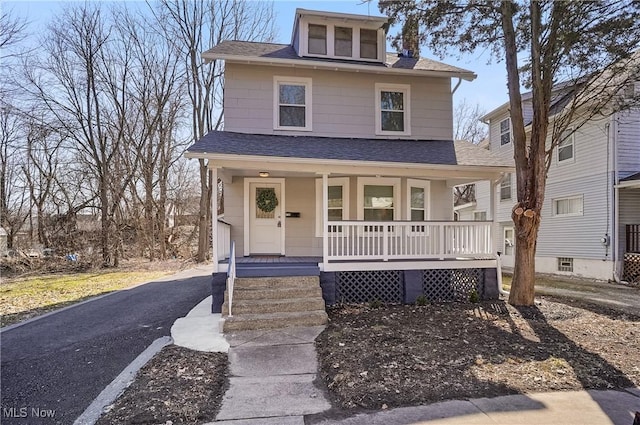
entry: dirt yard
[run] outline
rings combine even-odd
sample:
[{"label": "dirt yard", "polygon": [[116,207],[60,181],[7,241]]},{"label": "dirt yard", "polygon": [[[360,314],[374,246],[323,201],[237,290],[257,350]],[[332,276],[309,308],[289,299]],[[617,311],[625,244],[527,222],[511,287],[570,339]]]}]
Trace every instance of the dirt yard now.
[{"label": "dirt yard", "polygon": [[172,345],[165,348],[140,370],[134,382],[114,404],[108,408],[108,412],[101,417],[96,425],[106,425],[119,424],[123,425],[142,424],[189,424],[210,422],[214,420],[227,385],[227,355],[220,353],[203,353]]},{"label": "dirt yard", "polygon": [[362,306],[336,309],[330,312],[330,324],[316,341],[321,369],[320,374],[336,407],[376,409],[423,404],[444,400],[494,396],[517,393],[573,390],[585,388],[607,389],[640,386],[640,318],[617,313],[604,308],[546,297],[541,298],[535,307],[517,309],[503,302],[472,304],[449,304],[418,306],[394,306],[375,309]]}]

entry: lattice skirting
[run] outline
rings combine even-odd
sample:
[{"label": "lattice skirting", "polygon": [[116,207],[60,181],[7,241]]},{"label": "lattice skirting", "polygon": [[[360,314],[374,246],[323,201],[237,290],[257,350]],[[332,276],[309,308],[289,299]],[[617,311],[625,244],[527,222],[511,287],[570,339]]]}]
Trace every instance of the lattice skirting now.
[{"label": "lattice skirting", "polygon": [[429,301],[447,302],[450,301],[469,301],[470,295],[473,291],[480,297],[482,296],[484,287],[484,275],[480,269],[467,269],[445,270],[424,270],[422,285],[423,293]]},{"label": "lattice skirting", "polygon": [[394,271],[371,271],[339,272],[336,276],[336,300],[341,303],[360,303],[378,300],[387,303],[403,303],[403,275],[402,271]]},{"label": "lattice skirting", "polygon": [[624,267],[623,280],[634,283],[640,283],[640,254],[627,253],[624,257]]},{"label": "lattice skirting", "polygon": [[423,295],[431,302],[451,302],[456,301],[467,302],[474,291],[480,299],[497,299],[498,295],[496,281],[487,283],[485,269],[458,269],[370,271],[360,271],[338,272],[325,274],[325,278],[321,278],[321,284],[324,298],[328,305],[344,303],[365,303],[377,300],[386,303],[414,303],[418,296]]}]

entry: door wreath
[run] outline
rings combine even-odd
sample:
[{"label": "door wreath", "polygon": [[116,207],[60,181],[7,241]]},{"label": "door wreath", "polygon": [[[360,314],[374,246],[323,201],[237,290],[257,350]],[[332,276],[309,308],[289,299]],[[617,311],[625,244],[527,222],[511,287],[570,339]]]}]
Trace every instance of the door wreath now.
[{"label": "door wreath", "polygon": [[258,192],[256,201],[257,207],[261,210],[265,212],[270,212],[274,211],[278,204],[278,200],[276,196],[275,190],[271,189],[263,189]]}]

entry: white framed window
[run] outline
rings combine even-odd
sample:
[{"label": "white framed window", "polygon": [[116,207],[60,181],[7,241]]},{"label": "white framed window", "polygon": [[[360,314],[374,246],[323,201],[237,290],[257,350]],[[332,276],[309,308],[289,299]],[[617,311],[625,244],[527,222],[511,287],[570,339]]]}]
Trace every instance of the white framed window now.
[{"label": "white framed window", "polygon": [[288,130],[311,131],[312,127],[311,117],[312,117],[311,103],[312,97],[312,82],[311,78],[294,77],[286,77],[276,76],[274,79],[274,129],[283,130]]},{"label": "white framed window", "polygon": [[334,55],[337,56],[348,57],[352,57],[353,53],[353,29],[349,27],[342,27],[336,26],[334,29]]},{"label": "white framed window", "polygon": [[575,153],[574,150],[574,134],[572,129],[568,129],[563,132],[561,136],[561,140],[557,148],[557,160],[559,164],[564,163],[569,163],[574,162]]},{"label": "white framed window", "polygon": [[[349,177],[342,177],[340,178],[328,178],[328,201],[327,205],[329,221],[333,221],[348,220],[349,216]],[[323,212],[322,207],[323,203],[322,198],[322,179],[316,179],[316,237],[322,237]]]},{"label": "white framed window", "polygon": [[393,221],[399,217],[399,204],[400,178],[359,177],[357,181],[357,195],[358,207],[357,216],[358,220],[377,221]]},{"label": "white framed window", "polygon": [[574,216],[583,215],[583,195],[578,195],[564,198],[558,198],[553,200],[553,216]]},{"label": "white framed window", "polygon": [[503,237],[503,255],[508,256],[512,256],[514,253],[515,241],[514,237],[515,235],[513,227],[505,227],[503,230],[504,239]]},{"label": "white framed window", "polygon": [[505,145],[511,143],[511,125],[510,118],[507,118],[499,122],[500,140],[501,147],[503,145]]},{"label": "white framed window", "polygon": [[327,55],[327,25],[309,24],[308,27],[308,52],[312,54]]},{"label": "white framed window", "polygon": [[376,134],[381,135],[410,135],[410,86],[402,84],[386,84],[376,83],[375,87],[376,105]]},{"label": "white framed window", "polygon": [[500,200],[508,200],[512,198],[512,174],[510,173],[506,175],[505,176],[502,181],[500,187]]},{"label": "white framed window", "polygon": [[425,180],[407,179],[407,192],[406,196],[407,202],[406,212],[407,216],[407,220],[414,221],[425,221],[430,219],[430,211],[429,207],[430,203],[430,182]]},{"label": "white framed window", "polygon": [[573,258],[565,257],[558,257],[557,260],[557,270],[563,272],[573,272]]},{"label": "white framed window", "polygon": [[378,31],[374,29],[366,29],[360,28],[360,57],[367,59],[378,59]]},{"label": "white framed window", "polygon": [[487,219],[487,212],[485,211],[474,211],[473,214],[473,220],[476,221],[486,221]]}]

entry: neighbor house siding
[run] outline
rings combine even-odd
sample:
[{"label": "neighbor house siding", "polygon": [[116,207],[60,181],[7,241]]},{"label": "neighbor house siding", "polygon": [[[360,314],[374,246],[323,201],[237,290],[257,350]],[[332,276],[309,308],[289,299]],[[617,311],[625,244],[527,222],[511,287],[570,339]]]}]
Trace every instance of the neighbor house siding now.
[{"label": "neighbor house siding", "polygon": [[449,78],[435,78],[395,76],[359,73],[236,64],[227,62],[225,74],[225,94],[224,115],[225,131],[266,134],[309,135],[304,131],[274,130],[274,76],[312,78],[312,135],[329,137],[384,138],[389,136],[375,136],[375,83],[409,84],[410,88],[411,135],[401,138],[452,140],[452,103]]},{"label": "neighbor house siding", "polygon": [[617,114],[617,122],[616,135],[617,143],[619,176],[623,178],[640,171],[640,108],[626,112]]},{"label": "neighbor house siding", "polygon": [[[611,249],[601,243],[601,238],[612,228],[607,221],[607,210],[612,202],[606,203],[606,194],[608,189],[606,173],[597,173],[592,175],[563,181],[553,180],[548,180],[544,206],[542,210],[541,225],[538,238],[537,251],[537,256],[558,257],[570,257],[611,260]],[[573,196],[583,196],[583,215],[555,216],[553,212],[554,199],[570,197]]]}]

